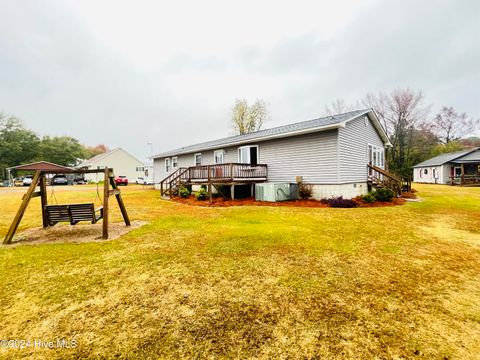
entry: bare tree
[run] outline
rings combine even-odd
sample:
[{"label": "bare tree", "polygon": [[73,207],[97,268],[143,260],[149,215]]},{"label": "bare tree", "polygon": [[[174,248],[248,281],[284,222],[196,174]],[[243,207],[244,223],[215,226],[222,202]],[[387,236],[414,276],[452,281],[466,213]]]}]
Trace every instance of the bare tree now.
[{"label": "bare tree", "polygon": [[329,104],[325,105],[324,111],[324,115],[327,116],[331,116],[348,112],[356,110],[357,110],[362,107],[361,106],[358,102],[355,104],[348,104],[342,99],[335,99],[337,100],[333,101]]},{"label": "bare tree", "polygon": [[232,124],[234,129],[236,133],[241,135],[260,130],[263,124],[267,117],[267,111],[265,102],[262,100],[257,100],[250,107],[246,99],[237,99],[232,109]]},{"label": "bare tree", "polygon": [[413,146],[415,131],[420,124],[424,123],[429,111],[429,106],[424,105],[424,97],[421,91],[415,92],[408,88],[406,89],[397,89],[389,93],[367,94],[362,103],[366,106],[373,108],[381,122],[392,144],[392,148],[389,152],[389,165],[392,170],[400,174],[408,174],[413,161],[411,153]]},{"label": "bare tree", "polygon": [[454,140],[458,140],[464,136],[470,134],[478,128],[480,120],[471,118],[465,113],[459,113],[452,107],[443,106],[439,113],[434,118],[432,122],[432,130],[445,145]]}]

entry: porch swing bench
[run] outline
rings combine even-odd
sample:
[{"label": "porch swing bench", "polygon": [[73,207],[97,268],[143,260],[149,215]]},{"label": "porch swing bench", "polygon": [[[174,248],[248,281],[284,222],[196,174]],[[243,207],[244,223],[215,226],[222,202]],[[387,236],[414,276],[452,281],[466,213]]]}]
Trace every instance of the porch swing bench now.
[{"label": "porch swing bench", "polygon": [[93,224],[97,223],[101,219],[103,218],[103,206],[96,209],[95,208],[93,203],[86,203],[84,204],[53,205],[45,205],[45,210],[46,216],[49,226],[53,226],[60,222],[68,222],[72,225],[75,225],[81,221],[89,221]]}]

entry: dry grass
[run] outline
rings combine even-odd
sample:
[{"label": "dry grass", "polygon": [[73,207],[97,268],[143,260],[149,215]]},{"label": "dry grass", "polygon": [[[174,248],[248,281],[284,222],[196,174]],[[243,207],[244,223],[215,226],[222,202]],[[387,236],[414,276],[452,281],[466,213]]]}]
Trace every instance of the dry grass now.
[{"label": "dry grass", "polygon": [[[480,231],[480,188],[457,188],[438,186],[416,185],[421,202],[394,207],[349,209],[266,207],[199,208],[160,200],[157,193],[136,187],[125,188],[124,195],[131,219],[150,222],[115,240],[106,242],[51,244],[0,249],[2,285],[0,289],[0,339],[77,339],[78,347],[74,349],[0,349],[0,356],[15,358],[139,358],[424,358],[475,359],[480,352]],[[5,231],[22,194],[0,192],[0,231]],[[34,199],[21,229],[40,226],[38,199]],[[59,201],[87,201],[93,192],[58,192]],[[120,221],[119,212],[114,210],[113,219]]]}]

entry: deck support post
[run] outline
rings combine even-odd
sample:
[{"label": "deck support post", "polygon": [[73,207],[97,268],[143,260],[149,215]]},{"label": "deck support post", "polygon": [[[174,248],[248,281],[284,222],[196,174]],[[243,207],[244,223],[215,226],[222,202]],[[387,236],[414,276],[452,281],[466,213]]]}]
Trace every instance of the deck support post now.
[{"label": "deck support post", "polygon": [[251,197],[255,197],[255,183],[252,183],[250,187]]},{"label": "deck support post", "polygon": [[235,193],[234,188],[236,187],[232,184],[230,187],[230,190],[231,200],[234,200],[235,198]]},{"label": "deck support post", "polygon": [[212,191],[211,174],[211,168],[209,164],[207,167],[208,189],[209,199],[210,204],[211,202],[212,204]]}]

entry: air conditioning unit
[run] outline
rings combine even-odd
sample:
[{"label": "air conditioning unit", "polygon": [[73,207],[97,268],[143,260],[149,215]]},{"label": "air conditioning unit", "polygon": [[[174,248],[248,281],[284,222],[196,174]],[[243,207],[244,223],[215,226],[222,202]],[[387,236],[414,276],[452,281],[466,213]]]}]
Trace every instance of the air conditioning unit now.
[{"label": "air conditioning unit", "polygon": [[255,197],[257,201],[267,201],[271,202],[291,200],[297,198],[298,190],[297,184],[283,183],[259,183],[255,185]]}]

